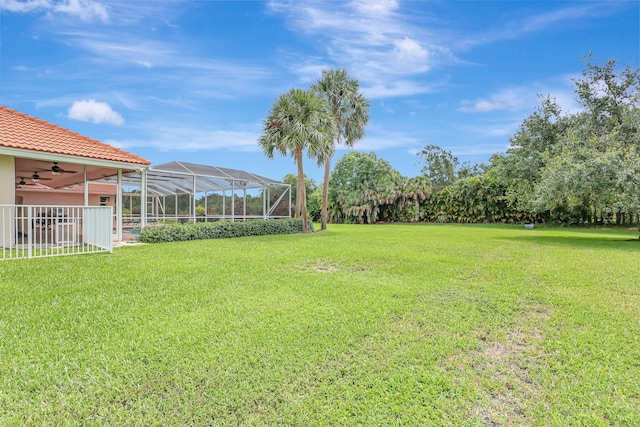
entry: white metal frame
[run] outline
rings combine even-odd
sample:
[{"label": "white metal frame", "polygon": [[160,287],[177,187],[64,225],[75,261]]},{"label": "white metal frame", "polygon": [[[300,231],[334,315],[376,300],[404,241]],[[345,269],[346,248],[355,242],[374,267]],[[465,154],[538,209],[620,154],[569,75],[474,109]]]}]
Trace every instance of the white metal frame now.
[{"label": "white metal frame", "polygon": [[[147,170],[124,174],[119,182],[126,187],[139,187],[139,193],[127,193],[124,197],[140,197],[140,215],[129,214],[123,216],[123,221],[129,226],[143,227],[149,223],[164,222],[170,220],[186,222],[226,220],[239,221],[258,219],[291,218],[291,185],[240,170],[180,162],[171,162],[166,164],[155,166]],[[247,214],[247,190],[261,191],[262,199],[262,212],[258,214]],[[222,214],[209,214],[206,204],[209,196],[215,194],[222,195],[223,210]],[[177,214],[178,195],[190,195],[189,212],[185,214]],[[203,195],[205,202],[205,215],[199,217],[196,212],[196,200],[198,195]],[[242,212],[235,212],[236,192],[242,192],[243,201]],[[287,215],[274,215],[275,208],[288,202]],[[174,214],[167,213],[168,197],[174,198]],[[280,189],[280,194],[272,199],[271,195],[274,189]],[[230,214],[226,213],[226,201],[230,198]],[[113,178],[108,178],[102,182],[113,182]]]}]

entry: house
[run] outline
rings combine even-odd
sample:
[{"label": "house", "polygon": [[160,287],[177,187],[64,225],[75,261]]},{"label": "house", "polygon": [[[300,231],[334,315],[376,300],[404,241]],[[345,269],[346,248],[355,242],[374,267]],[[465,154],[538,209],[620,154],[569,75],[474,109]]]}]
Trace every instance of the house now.
[{"label": "house", "polygon": [[[28,246],[32,256],[34,252],[43,253],[62,242],[77,249],[80,243],[96,239],[91,233],[102,232],[108,226],[109,240],[121,238],[122,203],[118,203],[122,196],[121,178],[124,173],[137,172],[144,178],[150,164],[149,160],[20,112],[0,105],[0,242],[3,251],[23,248]],[[115,185],[95,185],[88,182],[117,176]],[[97,217],[104,218],[97,223]],[[104,220],[107,211],[109,218]]]},{"label": "house", "polygon": [[[149,160],[6,107],[0,105],[0,259],[60,255],[91,252],[111,251],[113,241],[123,241],[123,230],[133,233],[150,223],[183,222],[287,218],[291,216],[291,192],[290,185],[241,170],[179,162],[170,162],[151,169]],[[189,197],[187,211],[179,209],[179,197]],[[124,188],[131,190],[125,196]],[[123,209],[128,215],[123,219]],[[247,205],[250,198],[253,207]]]}]

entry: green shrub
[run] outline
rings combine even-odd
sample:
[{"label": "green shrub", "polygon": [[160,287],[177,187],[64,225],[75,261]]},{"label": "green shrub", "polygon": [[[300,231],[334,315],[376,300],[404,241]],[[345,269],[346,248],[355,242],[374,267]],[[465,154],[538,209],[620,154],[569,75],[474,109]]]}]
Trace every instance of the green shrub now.
[{"label": "green shrub", "polygon": [[[302,232],[302,219],[291,219],[241,222],[235,222],[225,221],[202,223],[171,224],[143,228],[138,240],[147,243],[154,243],[184,241],[191,240],[213,239],[280,234],[292,234]],[[313,225],[309,221],[309,229],[313,232]]]}]

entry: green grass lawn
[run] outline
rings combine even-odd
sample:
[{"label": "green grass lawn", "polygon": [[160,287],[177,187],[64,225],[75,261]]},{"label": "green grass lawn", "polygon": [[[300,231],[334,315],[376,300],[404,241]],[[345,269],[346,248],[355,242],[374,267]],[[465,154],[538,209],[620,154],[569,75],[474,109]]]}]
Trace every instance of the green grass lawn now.
[{"label": "green grass lawn", "polygon": [[93,425],[157,426],[256,425],[324,426],[329,425],[610,426],[640,426],[640,243],[627,240],[637,238],[637,231],[609,230],[538,229],[504,226],[414,225],[330,226],[329,232],[123,247],[108,254],[0,262],[0,426]]}]

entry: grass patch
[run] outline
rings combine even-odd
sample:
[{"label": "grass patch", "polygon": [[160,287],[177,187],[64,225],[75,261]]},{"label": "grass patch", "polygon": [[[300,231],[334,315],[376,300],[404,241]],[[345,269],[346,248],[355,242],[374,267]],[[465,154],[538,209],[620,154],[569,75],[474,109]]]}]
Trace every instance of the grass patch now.
[{"label": "grass patch", "polygon": [[326,232],[307,235],[285,235],[185,242],[117,248],[113,254],[2,262],[0,270],[0,425],[339,425],[640,425],[640,245],[626,240],[636,237],[636,231],[610,230],[537,229],[503,226],[419,225],[333,226]]}]

